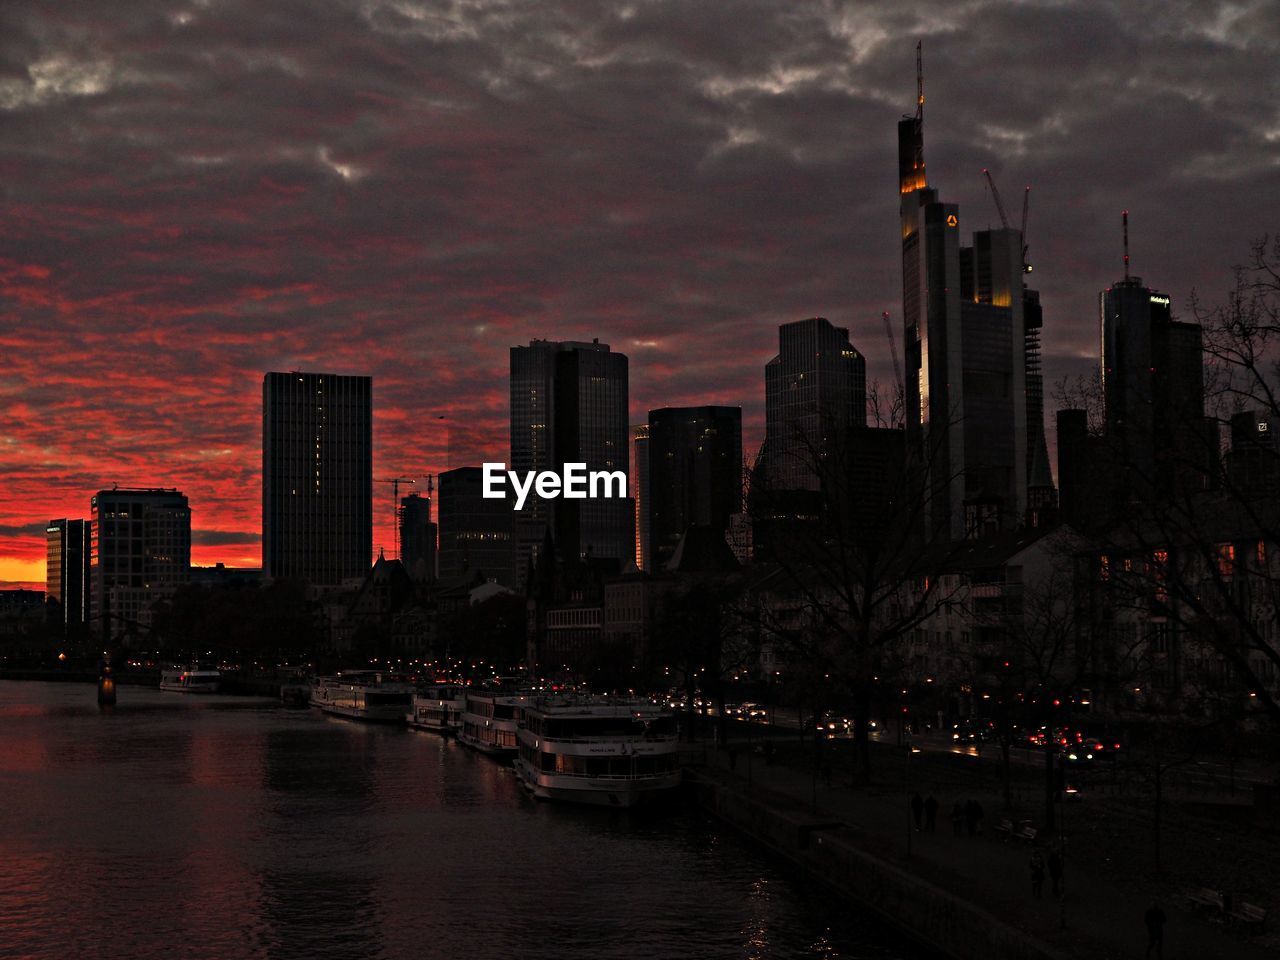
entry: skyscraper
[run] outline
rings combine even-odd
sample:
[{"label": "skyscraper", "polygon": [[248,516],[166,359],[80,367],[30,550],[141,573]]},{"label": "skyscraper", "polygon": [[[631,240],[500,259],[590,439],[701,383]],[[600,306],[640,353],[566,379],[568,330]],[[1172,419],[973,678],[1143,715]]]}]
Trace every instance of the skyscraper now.
[{"label": "skyscraper", "polygon": [[1170,297],[1143,285],[1141,278],[1128,276],[1126,251],[1126,277],[1100,293],[1101,365],[1107,435],[1126,468],[1125,490],[1139,496],[1171,492],[1176,477],[1186,478],[1187,472],[1202,473],[1217,453],[1216,436],[1205,428],[1201,328],[1198,324],[1174,321]]},{"label": "skyscraper", "polygon": [[92,578],[90,609],[95,631],[106,638],[148,635],[151,613],[154,600],[168,597],[190,578],[191,514],[187,497],[177,490],[160,488],[100,490],[92,499]]},{"label": "skyscraper", "polygon": [[650,512],[649,459],[649,423],[632,425],[631,432],[632,440],[631,489],[635,503],[635,563],[638,570],[648,572],[651,568],[649,550]]},{"label": "skyscraper", "polygon": [[348,578],[363,578],[369,571],[372,548],[372,460],[371,377],[316,373],[267,373],[263,385],[263,564],[265,577],[305,580],[314,585],[335,585]]},{"label": "skyscraper", "polygon": [[432,520],[432,502],[430,497],[420,495],[415,492],[401,499],[399,520],[400,528],[401,560],[410,577],[416,581],[428,581],[436,579],[437,526]]},{"label": "skyscraper", "polygon": [[864,357],[849,342],[847,329],[835,327],[823,317],[782,324],[779,328],[779,353],[766,364],[766,433],[764,451],[764,477],[771,491],[819,489],[818,461],[825,455],[825,447],[851,427],[865,425],[866,386]]},{"label": "skyscraper", "polygon": [[92,523],[83,519],[59,519],[50,521],[46,528],[47,556],[46,600],[58,604],[58,617],[65,634],[74,635],[83,629],[90,621],[91,576],[92,564]]},{"label": "skyscraper", "polygon": [[[529,345],[510,348],[511,441],[510,468],[522,474],[528,471],[561,471],[565,463],[585,463],[586,469],[629,472],[628,421],[628,358],[611,350],[607,344],[534,340]],[[631,499],[544,500],[532,494],[522,510],[516,512],[517,580],[523,586],[549,529],[562,557],[615,559],[624,564],[634,558],[634,506]]]},{"label": "skyscraper", "polygon": [[648,442],[649,545],[647,555],[651,569],[660,570],[669,561],[686,530],[692,525],[714,528],[722,538],[729,527],[729,516],[741,512],[743,481],[741,407],[703,406],[662,408],[649,411]]},{"label": "skyscraper", "polygon": [[905,353],[905,414],[909,455],[922,475],[922,488],[929,498],[928,535],[951,540],[1020,525],[1026,516],[1029,486],[1045,482],[1047,455],[1037,460],[1043,441],[1042,414],[1033,409],[1030,423],[1028,408],[1043,408],[1039,363],[1039,326],[1042,316],[1037,295],[1025,289],[1022,232],[1007,227],[974,233],[972,247],[961,246],[958,205],[940,201],[937,190],[928,186],[923,155],[923,83],[918,69],[917,111],[898,124]]},{"label": "skyscraper", "polygon": [[508,499],[488,499],[483,496],[483,476],[481,467],[461,467],[440,473],[438,514],[439,528],[439,576],[443,579],[480,571],[486,578],[508,587],[514,586],[512,533],[515,514]]}]

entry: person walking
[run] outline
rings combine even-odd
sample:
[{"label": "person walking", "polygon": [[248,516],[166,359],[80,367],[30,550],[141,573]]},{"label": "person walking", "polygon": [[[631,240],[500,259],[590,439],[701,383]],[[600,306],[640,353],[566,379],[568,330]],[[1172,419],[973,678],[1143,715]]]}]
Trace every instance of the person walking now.
[{"label": "person walking", "polygon": [[1064,864],[1059,845],[1051,849],[1048,859],[1048,871],[1052,886],[1052,895],[1056,897],[1062,897],[1063,868]]},{"label": "person walking", "polygon": [[921,832],[924,802],[920,794],[917,791],[912,797],[910,803],[913,818],[916,832]]},{"label": "person walking", "polygon": [[931,833],[936,833],[936,820],[939,804],[936,798],[931,793],[924,802],[925,822],[925,831]]},{"label": "person walking", "polygon": [[1032,853],[1029,862],[1032,894],[1035,899],[1041,899],[1045,870],[1045,860],[1039,850],[1035,849]]},{"label": "person walking", "polygon": [[958,837],[962,836],[962,832],[964,817],[964,809],[960,801],[956,800],[953,806],[951,814],[951,820],[953,827],[953,834]]},{"label": "person walking", "polygon": [[1163,931],[1167,917],[1157,902],[1153,902],[1144,915],[1144,922],[1147,929],[1149,938],[1145,956],[1150,959],[1152,948],[1156,950],[1157,960],[1163,960]]},{"label": "person walking", "polygon": [[977,804],[972,798],[965,802],[964,814],[967,833],[971,837],[975,835],[978,817],[977,812]]}]

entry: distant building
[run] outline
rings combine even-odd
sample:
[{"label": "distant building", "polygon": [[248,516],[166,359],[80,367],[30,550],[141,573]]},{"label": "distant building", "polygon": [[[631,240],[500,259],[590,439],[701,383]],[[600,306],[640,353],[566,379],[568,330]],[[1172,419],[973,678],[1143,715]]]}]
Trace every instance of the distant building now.
[{"label": "distant building", "polygon": [[741,408],[716,406],[662,408],[649,411],[647,484],[649,544],[646,554],[652,569],[659,570],[668,562],[687,529],[693,525],[714,528],[723,541],[731,516],[742,511],[743,476]]},{"label": "distant building", "polygon": [[514,512],[506,499],[487,499],[483,497],[482,467],[462,467],[439,474],[439,542],[438,571],[441,580],[461,577],[466,574],[482,573],[485,578],[511,588],[515,581],[513,565],[515,557],[512,540]]},{"label": "distant building", "polygon": [[263,566],[266,579],[301,579],[317,586],[333,586],[353,577],[363,579],[369,571],[372,549],[372,382],[370,377],[298,372],[266,374],[263,385]]},{"label": "distant building", "polygon": [[156,600],[167,598],[190,580],[191,514],[187,497],[177,490],[162,488],[100,490],[92,499],[92,555],[91,618],[95,631],[104,638],[145,637],[149,631],[152,607]]},{"label": "distant building", "polygon": [[650,571],[649,545],[650,529],[649,424],[645,423],[632,426],[631,490],[635,501],[635,565],[639,571]]},{"label": "distant building", "polygon": [[1205,424],[1202,343],[1202,331],[1198,324],[1174,321],[1170,297],[1143,285],[1140,278],[1127,276],[1099,294],[1101,359],[1106,435],[1122,456],[1126,471],[1125,492],[1139,497],[1171,494],[1178,485],[1195,487],[1218,455],[1217,433]]},{"label": "distant building", "polygon": [[432,520],[432,502],[430,498],[413,493],[401,500],[400,509],[400,532],[401,558],[408,575],[416,582],[428,582],[436,578],[437,526]]},{"label": "distant building", "polygon": [[[596,340],[589,343],[534,340],[528,345],[510,348],[511,469],[522,475],[528,471],[561,471],[565,463],[585,463],[587,471],[629,471],[628,394],[628,358]],[[629,563],[634,559],[634,503],[629,498],[564,499],[544,500],[534,494],[516,516],[517,582],[523,587],[549,530],[562,557],[607,558]]]},{"label": "distant building", "polygon": [[86,628],[90,621],[92,554],[92,522],[84,519],[58,519],[50,521],[46,528],[47,552],[46,596],[65,635],[74,636]]},{"label": "distant building", "polygon": [[956,540],[1015,528],[1025,523],[1032,501],[1041,510],[1053,497],[1043,425],[1043,391],[1039,344],[1043,319],[1037,292],[1026,289],[1022,232],[1008,227],[975,232],[970,246],[962,246],[958,205],[942,201],[936,188],[928,186],[923,151],[923,98],[921,82],[916,111],[898,123],[905,360],[905,414],[908,450],[929,501],[926,531],[931,538]]},{"label": "distant building", "polygon": [[205,589],[256,588],[262,586],[262,572],[260,568],[248,568],[228,567],[221,562],[209,567],[191,567],[190,582],[192,586],[198,586]]},{"label": "distant building", "polygon": [[866,424],[866,386],[865,359],[849,342],[847,329],[835,327],[823,317],[782,324],[779,328],[779,353],[765,365],[766,429],[764,452],[764,479],[771,490],[818,490],[819,463],[833,439],[851,427]]}]

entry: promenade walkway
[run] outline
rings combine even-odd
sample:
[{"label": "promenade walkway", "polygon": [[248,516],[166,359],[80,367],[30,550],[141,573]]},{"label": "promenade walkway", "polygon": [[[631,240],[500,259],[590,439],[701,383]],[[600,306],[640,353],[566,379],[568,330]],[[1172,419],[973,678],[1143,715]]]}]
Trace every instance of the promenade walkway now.
[{"label": "promenade walkway", "polygon": [[[939,807],[935,833],[917,832],[909,825],[907,798],[898,790],[818,784],[816,815],[843,822],[858,838],[859,846],[979,906],[1070,957],[1124,960],[1144,957],[1148,938],[1142,917],[1154,898],[1153,891],[1126,887],[1115,878],[1072,861],[1068,838],[1064,898],[1053,898],[1047,875],[1042,900],[1031,897],[1028,845],[999,838],[991,828],[1000,821],[997,795],[937,796]],[[1164,955],[1167,960],[1273,960],[1280,955],[1273,940],[1253,941],[1224,929],[1221,923],[1191,913],[1180,903],[1158,898],[1166,917]],[[781,807],[812,809],[814,787],[811,774],[748,753],[746,741],[735,741],[736,763],[731,771],[728,751],[706,746],[707,774],[737,789],[775,800]],[[953,802],[977,798],[986,812],[984,834],[954,836],[950,816]],[[911,855],[907,853],[908,831],[911,835]]]}]

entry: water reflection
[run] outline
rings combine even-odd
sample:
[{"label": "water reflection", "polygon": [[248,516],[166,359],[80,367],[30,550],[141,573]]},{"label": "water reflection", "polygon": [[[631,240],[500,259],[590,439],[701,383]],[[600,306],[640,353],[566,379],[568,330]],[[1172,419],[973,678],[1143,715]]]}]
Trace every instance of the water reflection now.
[{"label": "water reflection", "polygon": [[172,957],[332,958],[465,956],[470,960],[494,958],[768,957],[909,957],[888,935],[777,868],[710,823],[681,809],[657,817],[535,803],[524,794],[510,769],[430,734],[355,724],[269,705],[124,688],[116,712],[99,715],[91,686],[0,683],[0,926],[6,951],[33,956],[102,955],[154,960]]}]

